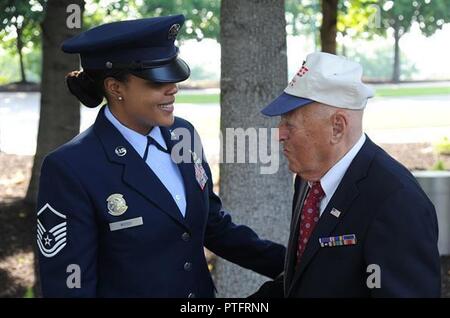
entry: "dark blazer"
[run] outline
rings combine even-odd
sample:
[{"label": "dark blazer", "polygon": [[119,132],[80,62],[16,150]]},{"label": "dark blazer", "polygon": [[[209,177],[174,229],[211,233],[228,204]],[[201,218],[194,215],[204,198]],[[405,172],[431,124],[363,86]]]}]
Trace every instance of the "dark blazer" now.
[{"label": "dark blazer", "polygon": [[[214,287],[204,254],[204,246],[219,256],[244,267],[273,278],[282,272],[285,250],[283,246],[261,239],[248,227],[233,224],[230,215],[223,210],[219,197],[214,194],[210,168],[205,161],[201,164],[208,179],[203,190],[197,181],[194,163],[178,163],[186,191],[187,209],[184,219],[171,195],[134,149],[119,132],[106,118],[102,107],[93,126],[46,157],[42,167],[38,203],[39,219],[37,244],[41,246],[39,260],[43,296],[49,297],[214,297]],[[161,127],[162,134],[170,150],[179,140],[171,140],[171,129],[183,128],[189,131],[193,141],[196,133],[191,123],[176,117],[174,125],[170,129]],[[116,216],[109,214],[107,199],[112,194],[120,194],[128,207],[124,214]],[[123,147],[128,151],[122,157],[116,152],[117,147]],[[124,227],[113,231],[110,227],[113,222]],[[78,287],[76,278],[77,268],[81,279]]]},{"label": "dark blazer", "polygon": [[[306,194],[307,183],[296,176],[295,189],[290,235],[284,275],[275,280],[264,285],[253,297],[440,297],[440,260],[437,246],[438,234],[437,216],[434,207],[410,172],[368,138],[352,162],[333,196],[325,209],[308,242],[298,268],[295,268],[299,221],[299,212]],[[331,247],[320,247],[319,238],[336,236],[354,233],[357,244]],[[379,265],[380,289],[366,282],[374,283],[375,272],[369,264]],[[334,207],[342,213],[337,217],[330,213]]]}]

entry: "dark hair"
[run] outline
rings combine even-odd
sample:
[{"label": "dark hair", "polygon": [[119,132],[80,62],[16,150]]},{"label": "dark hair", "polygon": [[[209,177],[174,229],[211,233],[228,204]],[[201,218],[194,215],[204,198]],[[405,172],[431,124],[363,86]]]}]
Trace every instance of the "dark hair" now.
[{"label": "dark hair", "polygon": [[80,102],[86,106],[92,108],[96,107],[101,104],[103,100],[106,96],[103,83],[105,78],[112,77],[124,83],[128,78],[129,73],[124,70],[83,70],[81,71],[72,71],[66,75],[66,82],[69,90],[73,95],[77,97]]}]

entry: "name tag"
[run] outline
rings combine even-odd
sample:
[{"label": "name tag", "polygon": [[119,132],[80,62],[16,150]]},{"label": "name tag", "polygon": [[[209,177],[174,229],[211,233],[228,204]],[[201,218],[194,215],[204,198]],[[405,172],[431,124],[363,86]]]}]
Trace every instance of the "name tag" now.
[{"label": "name tag", "polygon": [[114,231],[132,227],[143,225],[143,218],[141,217],[137,217],[139,218],[135,218],[121,221],[110,223],[109,222],[110,231]]}]

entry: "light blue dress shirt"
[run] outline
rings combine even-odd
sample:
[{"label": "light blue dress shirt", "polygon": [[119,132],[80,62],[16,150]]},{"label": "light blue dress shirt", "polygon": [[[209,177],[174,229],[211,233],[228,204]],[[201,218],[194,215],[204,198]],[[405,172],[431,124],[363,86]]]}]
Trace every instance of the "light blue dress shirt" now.
[{"label": "light blue dress shirt", "polygon": [[[157,149],[155,145],[151,144],[149,147],[146,163],[156,175],[172,196],[180,211],[184,218],[186,211],[186,197],[183,179],[177,165],[172,160],[170,154],[164,152]],[[108,105],[105,109],[105,116],[119,131],[124,137],[133,147],[140,156],[143,157],[147,144],[147,137],[123,125],[111,112]],[[167,150],[167,146],[163,137],[159,126],[155,126],[148,135],[152,137],[160,146]]]}]

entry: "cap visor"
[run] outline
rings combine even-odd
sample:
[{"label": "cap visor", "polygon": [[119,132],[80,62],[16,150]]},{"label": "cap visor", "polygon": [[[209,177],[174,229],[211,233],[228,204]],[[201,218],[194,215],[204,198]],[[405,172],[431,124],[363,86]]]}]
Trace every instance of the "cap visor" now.
[{"label": "cap visor", "polygon": [[169,83],[173,83],[180,82],[185,80],[189,77],[190,73],[190,69],[186,62],[179,58],[176,58],[169,63],[156,67],[142,70],[134,71],[136,70],[131,71],[132,74],[142,78],[150,80],[154,82]]},{"label": "cap visor", "polygon": [[292,110],[297,108],[309,104],[315,101],[308,99],[295,96],[287,94],[283,92],[279,97],[274,100],[267,106],[261,110],[261,113],[267,116],[278,116],[286,113]]}]

